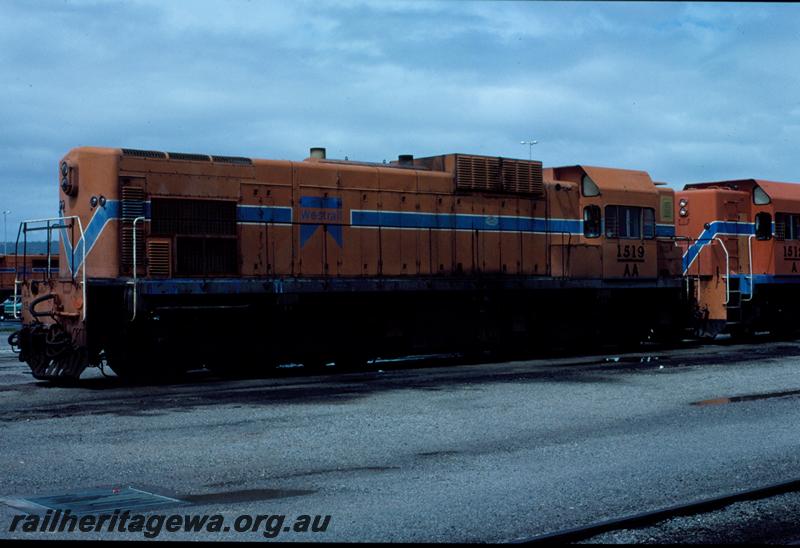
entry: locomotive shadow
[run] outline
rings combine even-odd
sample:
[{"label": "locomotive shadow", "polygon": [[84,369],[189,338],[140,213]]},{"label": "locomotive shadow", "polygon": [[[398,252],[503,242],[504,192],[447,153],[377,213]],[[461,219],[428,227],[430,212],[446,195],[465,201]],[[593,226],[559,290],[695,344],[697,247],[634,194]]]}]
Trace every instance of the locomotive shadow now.
[{"label": "locomotive shadow", "polygon": [[[556,347],[534,351],[506,353],[488,351],[480,354],[464,355],[459,353],[437,354],[369,360],[366,364],[330,364],[322,368],[307,367],[299,364],[288,364],[259,368],[255,367],[251,372],[226,375],[220,375],[205,369],[192,370],[179,377],[163,377],[132,379],[123,379],[113,374],[62,382],[40,381],[36,385],[46,388],[68,388],[98,390],[121,388],[182,386],[254,380],[317,377],[333,378],[345,374],[424,369],[496,364],[499,368],[504,363],[536,360],[580,358],[584,361],[562,363],[557,366],[566,368],[578,365],[590,365],[584,360],[596,360],[593,365],[600,366],[605,363],[613,370],[649,368],[655,363],[669,365],[669,355],[663,355],[671,350],[696,348],[708,344],[727,346],[742,343],[734,339],[722,339],[712,341],[684,340],[679,344],[645,343],[637,345],[611,345],[590,350]],[[749,339],[754,340],[791,342],[790,338],[778,338],[767,335]]]},{"label": "locomotive shadow", "polygon": [[[192,370],[179,378],[160,378],[126,379],[111,375],[104,377],[83,378],[76,381],[55,382],[51,381],[38,381],[37,385],[47,388],[102,390],[127,388],[131,389],[163,387],[185,387],[207,385],[222,385],[241,382],[270,380],[318,378],[323,382],[341,380],[354,381],[354,375],[377,375],[387,372],[425,370],[453,371],[460,366],[496,366],[499,370],[506,363],[553,358],[563,359],[571,356],[538,354],[525,356],[488,356],[484,358],[453,356],[439,356],[390,359],[371,362],[365,365],[329,365],[322,369],[299,366],[287,368],[281,366],[252,371],[248,374],[220,375],[205,369]],[[613,363],[624,364],[641,362],[640,357],[624,358],[613,358]],[[605,354],[598,354],[594,356],[582,356],[586,358],[597,358],[597,364],[602,363]],[[566,368],[578,365],[588,365],[585,361],[559,365]],[[620,369],[620,364],[613,368]]]},{"label": "locomotive shadow", "polygon": [[[279,371],[279,377],[270,372],[269,378],[221,379],[203,371],[192,372],[181,383],[129,385],[116,378],[96,378],[83,380],[77,388],[61,391],[57,398],[68,398],[72,401],[51,402],[46,406],[19,409],[0,417],[0,422],[91,415],[103,415],[148,417],[218,407],[238,407],[253,408],[286,405],[343,405],[383,392],[406,390],[437,391],[457,390],[480,391],[488,385],[557,383],[592,384],[625,383],[629,380],[619,372],[660,370],[663,364],[664,372],[681,367],[772,359],[776,356],[800,356],[800,344],[776,344],[734,349],[721,353],[663,355],[656,361],[638,361],[635,355],[618,355],[610,361],[603,359],[576,361],[562,361],[558,364],[515,362],[466,364],[465,360],[457,357],[373,364],[372,369],[339,374],[324,375],[295,368]],[[458,363],[463,367],[445,367],[446,363]]]},{"label": "locomotive shadow", "polygon": [[[149,417],[220,406],[265,407],[280,405],[328,405],[347,404],[379,393],[402,390],[444,391],[452,387],[462,391],[466,383],[474,390],[481,390],[481,385],[511,383],[570,383],[591,384],[624,382],[620,377],[578,367],[559,369],[519,363],[475,368],[420,368],[399,374],[394,371],[373,371],[325,376],[299,375],[294,373],[283,378],[232,380],[223,380],[201,372],[181,384],[147,385],[130,385],[114,378],[98,378],[83,380],[78,388],[61,392],[71,401],[51,402],[45,406],[19,409],[0,417],[0,422],[97,415]],[[100,392],[90,397],[71,397],[96,391]]]},{"label": "locomotive shadow", "polygon": [[[75,382],[64,382],[42,381],[39,385],[63,388],[84,388],[98,390],[119,387],[176,386],[245,380],[299,378],[315,376],[333,377],[344,374],[376,372],[496,364],[499,368],[504,363],[539,360],[560,360],[572,358],[595,359],[597,363],[610,362],[621,364],[650,362],[644,358],[664,359],[658,353],[675,349],[701,346],[701,342],[686,340],[681,345],[648,343],[637,345],[610,345],[593,349],[560,347],[512,352],[488,351],[467,355],[456,352],[372,359],[365,363],[332,363],[320,368],[309,367],[299,364],[284,364],[277,366],[254,367],[251,371],[221,375],[205,369],[192,370],[179,377],[158,377],[134,379],[124,379],[112,374],[100,377],[82,378]],[[574,365],[586,365],[585,361],[560,364],[566,367]]]}]

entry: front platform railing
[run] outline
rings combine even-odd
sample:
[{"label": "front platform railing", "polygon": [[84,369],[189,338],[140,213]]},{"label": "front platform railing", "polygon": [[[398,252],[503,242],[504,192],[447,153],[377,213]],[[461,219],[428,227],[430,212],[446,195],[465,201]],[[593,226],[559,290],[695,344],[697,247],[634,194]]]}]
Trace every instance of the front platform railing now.
[{"label": "front platform railing", "polygon": [[[18,231],[15,248],[15,253],[19,258],[20,242],[22,244],[23,265],[27,262],[28,234],[45,231],[47,235],[47,258],[46,279],[52,279],[52,254],[51,243],[53,231],[70,231],[69,235],[70,245],[68,251],[69,268],[72,282],[79,284],[82,292],[81,319],[85,321],[87,313],[86,254],[85,236],[82,221],[78,216],[67,216],[38,219],[26,220],[21,223]],[[14,288],[14,300],[18,299],[18,287],[27,281],[27,269],[23,269],[21,280],[18,271],[15,275]],[[75,244],[75,231],[77,227],[79,239]],[[80,281],[76,282],[78,269],[81,273]],[[75,267],[76,254],[81,262]],[[15,306],[14,317],[18,318],[19,314]],[[62,240],[67,238],[67,233],[61,233]],[[80,245],[80,253],[75,253],[78,245]]]}]

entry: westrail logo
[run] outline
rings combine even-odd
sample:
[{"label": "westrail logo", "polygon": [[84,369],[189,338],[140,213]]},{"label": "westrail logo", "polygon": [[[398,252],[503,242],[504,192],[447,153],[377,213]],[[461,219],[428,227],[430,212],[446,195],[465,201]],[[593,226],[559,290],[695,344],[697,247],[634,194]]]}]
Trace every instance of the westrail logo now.
[{"label": "westrail logo", "polygon": [[324,232],[329,233],[340,248],[343,244],[342,229],[342,199],[338,197],[326,197],[304,196],[300,198],[300,243],[302,248],[322,225]]}]

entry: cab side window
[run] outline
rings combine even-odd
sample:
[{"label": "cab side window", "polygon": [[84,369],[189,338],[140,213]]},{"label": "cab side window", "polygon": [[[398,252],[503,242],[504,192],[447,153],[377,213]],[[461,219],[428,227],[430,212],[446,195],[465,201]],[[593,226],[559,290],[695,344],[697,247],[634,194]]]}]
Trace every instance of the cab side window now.
[{"label": "cab side window", "polygon": [[774,235],[777,240],[796,240],[800,239],[800,214],[776,213],[775,216],[775,220]]},{"label": "cab side window", "polygon": [[761,240],[769,240],[772,236],[772,218],[770,214],[765,212],[761,212],[756,215],[755,220],[755,231],[756,239]]},{"label": "cab side window", "polygon": [[606,237],[610,238],[631,239],[651,239],[655,237],[655,218],[654,209],[634,206],[622,206],[610,205],[605,207],[605,215]]},{"label": "cab side window", "polygon": [[587,175],[582,176],[582,192],[583,196],[588,197],[599,196],[600,192],[599,188],[595,182]]},{"label": "cab side window", "polygon": [[600,236],[601,230],[601,211],[599,206],[593,205],[589,205],[584,208],[584,236],[587,238],[596,238]]},{"label": "cab side window", "polygon": [[650,208],[643,208],[642,211],[643,220],[642,224],[643,228],[643,237],[646,239],[651,239],[655,238],[656,232],[655,213],[654,209]]}]

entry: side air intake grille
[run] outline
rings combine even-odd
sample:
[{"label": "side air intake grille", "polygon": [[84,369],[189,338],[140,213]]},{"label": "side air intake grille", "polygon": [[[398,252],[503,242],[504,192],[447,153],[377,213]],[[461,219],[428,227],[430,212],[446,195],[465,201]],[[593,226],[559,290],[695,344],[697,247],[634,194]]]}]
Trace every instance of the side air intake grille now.
[{"label": "side air intake grille", "polygon": [[457,155],[456,168],[456,188],[460,190],[500,193],[509,193],[542,196],[544,187],[541,162],[518,160],[496,157]]},{"label": "side air intake grille", "polygon": [[126,220],[131,220],[144,215],[145,192],[143,188],[138,186],[123,186],[121,190],[121,204],[122,208],[121,213],[122,218]]},{"label": "side air intake grille", "polygon": [[168,154],[170,160],[198,161],[203,161],[207,162],[210,161],[210,157],[207,155],[186,153],[170,152]]},{"label": "side air intake grille", "polygon": [[145,158],[153,158],[166,159],[167,155],[163,152],[146,150],[129,149],[123,148],[122,152],[124,156],[140,157]]},{"label": "side air intake grille", "polygon": [[150,238],[147,242],[147,249],[148,265],[147,274],[151,277],[170,277],[172,261],[171,252],[171,241],[167,238]]},{"label": "side air intake grille", "polygon": [[243,157],[223,156],[212,156],[212,161],[220,163],[226,163],[240,165],[252,165],[252,159]]},{"label": "side air intake grille", "polygon": [[[121,266],[124,273],[132,273],[134,248],[133,243],[134,226],[133,221],[138,217],[144,217],[145,199],[145,194],[143,186],[124,184],[121,188],[121,221],[120,226],[121,236]],[[136,225],[136,248],[137,266],[144,264],[144,221],[139,221]]]}]

